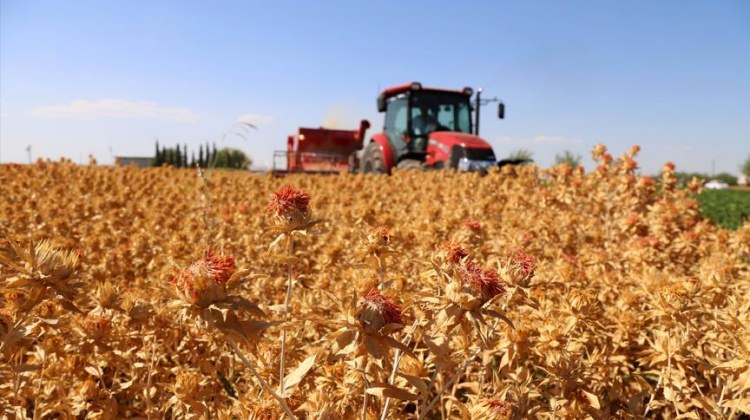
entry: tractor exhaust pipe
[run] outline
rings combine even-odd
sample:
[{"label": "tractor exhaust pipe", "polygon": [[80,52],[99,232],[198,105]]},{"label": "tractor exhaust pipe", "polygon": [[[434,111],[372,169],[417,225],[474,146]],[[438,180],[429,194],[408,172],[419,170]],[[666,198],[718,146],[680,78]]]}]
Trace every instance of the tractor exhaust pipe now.
[{"label": "tractor exhaust pipe", "polygon": [[370,128],[370,124],[368,120],[364,119],[362,120],[361,120],[359,128],[356,134],[356,138],[362,145],[365,139],[366,131]]}]

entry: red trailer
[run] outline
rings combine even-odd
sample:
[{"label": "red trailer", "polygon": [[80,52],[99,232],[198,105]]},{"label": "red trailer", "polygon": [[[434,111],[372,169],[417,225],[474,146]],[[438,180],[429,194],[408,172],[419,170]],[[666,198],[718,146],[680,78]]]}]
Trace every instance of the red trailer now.
[{"label": "red trailer", "polygon": [[356,152],[362,149],[366,132],[370,125],[367,120],[362,120],[358,129],[352,130],[301,127],[296,135],[290,135],[287,139],[287,150],[274,152],[274,172],[289,173],[299,172],[312,173],[340,173],[354,171],[359,165]]}]

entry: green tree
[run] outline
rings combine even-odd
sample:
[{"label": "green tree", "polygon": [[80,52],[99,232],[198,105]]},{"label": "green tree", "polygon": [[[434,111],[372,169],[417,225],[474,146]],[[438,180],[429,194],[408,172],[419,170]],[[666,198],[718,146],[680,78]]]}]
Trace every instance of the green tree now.
[{"label": "green tree", "polygon": [[741,172],[746,176],[750,178],[750,156],[749,154],[747,158],[744,162],[741,167]]},{"label": "green tree", "polygon": [[581,155],[574,154],[571,150],[565,150],[564,152],[555,156],[555,165],[566,164],[573,168],[577,168],[581,163],[582,159]]},{"label": "green tree", "polygon": [[250,158],[241,150],[230,148],[223,148],[215,152],[215,158],[214,156],[213,166],[218,168],[246,169],[252,162]]},{"label": "green tree", "polygon": [[157,166],[155,167],[161,166],[164,160],[164,154],[162,150],[160,149],[159,144],[157,139],[156,144],[155,156],[153,162],[153,166]]},{"label": "green tree", "polygon": [[182,154],[179,145],[177,145],[174,149],[173,157],[173,161],[171,162],[170,162],[173,166],[178,167],[178,168],[182,166]]},{"label": "green tree", "polygon": [[533,152],[527,149],[518,149],[510,152],[507,158],[509,160],[522,160],[529,161],[533,160]]},{"label": "green tree", "polygon": [[721,172],[721,173],[716,174],[711,178],[714,179],[720,180],[724,182],[725,182],[730,185],[737,185],[737,181],[738,181],[737,177],[730,173],[725,172]]}]

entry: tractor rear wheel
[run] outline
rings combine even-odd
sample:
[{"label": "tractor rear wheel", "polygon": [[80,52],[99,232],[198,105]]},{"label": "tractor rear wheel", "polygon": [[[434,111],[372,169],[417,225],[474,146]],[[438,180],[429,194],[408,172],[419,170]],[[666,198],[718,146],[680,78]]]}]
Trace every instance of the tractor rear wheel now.
[{"label": "tractor rear wheel", "polygon": [[362,173],[374,173],[383,174],[387,172],[383,160],[382,151],[376,142],[370,142],[366,147],[363,153],[362,160]]}]

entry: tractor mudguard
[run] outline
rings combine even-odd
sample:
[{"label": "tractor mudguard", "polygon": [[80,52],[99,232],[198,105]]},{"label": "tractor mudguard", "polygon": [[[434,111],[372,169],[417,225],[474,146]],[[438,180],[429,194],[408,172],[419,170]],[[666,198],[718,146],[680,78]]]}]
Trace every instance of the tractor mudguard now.
[{"label": "tractor mudguard", "polygon": [[372,141],[377,144],[380,148],[382,152],[383,158],[383,163],[387,172],[389,172],[394,166],[394,158],[393,149],[386,135],[382,133],[378,133],[372,137]]}]

